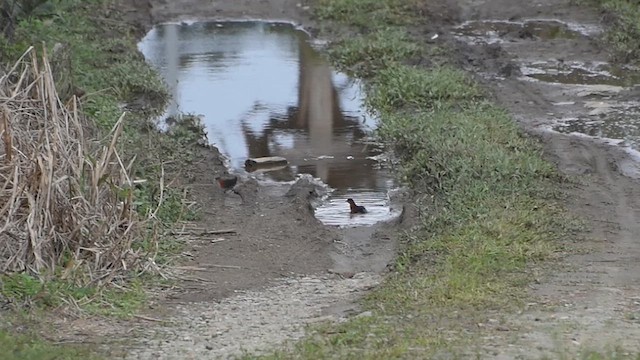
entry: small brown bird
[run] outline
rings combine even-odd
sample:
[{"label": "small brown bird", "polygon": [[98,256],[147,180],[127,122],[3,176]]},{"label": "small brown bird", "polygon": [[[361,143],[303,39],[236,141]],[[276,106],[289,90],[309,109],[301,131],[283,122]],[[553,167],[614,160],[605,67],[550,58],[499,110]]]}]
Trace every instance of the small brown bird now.
[{"label": "small brown bird", "polygon": [[352,198],[348,198],[346,202],[348,202],[350,206],[350,212],[351,214],[362,213],[362,214],[367,213],[366,207],[357,205],[353,199]]},{"label": "small brown bird", "polygon": [[241,197],[242,199],[242,196],[235,188],[238,182],[238,177],[233,175],[227,174],[220,176],[216,176],[215,179],[220,187],[221,188],[223,189],[225,193],[230,190]]},{"label": "small brown bird", "polygon": [[220,187],[226,191],[234,188],[238,181],[238,177],[233,175],[225,174],[227,175],[220,176],[216,176],[215,179],[218,183]]}]

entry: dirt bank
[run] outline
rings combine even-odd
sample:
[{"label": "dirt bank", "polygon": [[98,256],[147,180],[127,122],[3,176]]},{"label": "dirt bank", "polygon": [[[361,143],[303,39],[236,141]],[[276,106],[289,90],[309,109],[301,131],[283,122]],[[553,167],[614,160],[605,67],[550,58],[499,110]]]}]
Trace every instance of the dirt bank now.
[{"label": "dirt bank", "polygon": [[208,19],[251,19],[282,20],[302,23],[307,27],[312,25],[309,12],[308,1],[286,0],[270,0],[254,1],[250,0],[232,1],[219,0],[209,1],[189,1],[151,0],[151,15],[154,22]]}]

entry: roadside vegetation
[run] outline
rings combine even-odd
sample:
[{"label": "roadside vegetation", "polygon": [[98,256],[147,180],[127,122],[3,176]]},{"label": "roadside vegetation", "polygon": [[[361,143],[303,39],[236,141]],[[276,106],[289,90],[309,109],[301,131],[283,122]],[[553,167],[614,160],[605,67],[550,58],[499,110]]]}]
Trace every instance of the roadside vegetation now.
[{"label": "roadside vegetation", "polygon": [[640,7],[637,1],[621,0],[573,0],[579,3],[598,7],[604,14],[603,18],[606,29],[603,40],[612,50],[613,60],[624,63],[640,64]]},{"label": "roadside vegetation", "polygon": [[175,222],[197,216],[185,201],[183,193],[170,184],[194,158],[190,148],[201,140],[202,133],[192,123],[165,136],[155,130],[151,119],[160,115],[168,96],[164,84],[136,50],[136,28],[125,22],[113,0],[56,0],[2,0],[0,4],[0,195],[0,240],[5,244],[0,254],[0,305],[4,307],[4,325],[0,330],[0,352],[18,359],[88,358],[85,353],[74,348],[59,348],[33,338],[32,333],[20,335],[5,327],[24,318],[40,318],[47,310],[62,307],[67,311],[114,316],[130,316],[145,302],[143,284],[157,283],[162,267],[181,246],[179,241],[167,235]]},{"label": "roadside vegetation", "polygon": [[94,360],[98,359],[89,353],[86,348],[74,347],[69,346],[65,347],[53,346],[43,341],[37,340],[30,336],[22,335],[10,335],[4,332],[0,332],[0,350],[2,350],[2,360],[52,360],[56,359],[73,360],[73,359]]},{"label": "roadside vegetation", "polygon": [[560,183],[569,181],[557,173],[553,165],[543,160],[539,144],[523,134],[506,112],[490,102],[480,87],[468,75],[449,64],[445,49],[439,48],[409,34],[427,32],[415,30],[429,19],[418,1],[320,0],[315,14],[327,25],[327,29],[346,27],[356,32],[336,40],[330,50],[330,56],[341,69],[368,80],[368,104],[379,113],[381,122],[379,134],[391,147],[399,159],[401,177],[415,191],[420,217],[419,228],[404,235],[402,250],[394,264],[394,270],[380,287],[366,297],[363,306],[373,315],[354,318],[343,324],[312,327],[310,337],[263,358],[271,359],[298,358],[310,359],[329,358],[428,358],[437,354],[459,355],[465,357],[474,355],[474,341],[482,331],[477,324],[523,305],[527,284],[534,280],[533,270],[560,250],[558,239],[571,229],[573,222],[558,204]]},{"label": "roadside vegetation", "polygon": [[610,26],[605,36],[607,42],[613,44],[615,51],[614,56],[619,61],[640,64],[640,6],[637,2],[621,0],[600,0],[599,4],[609,15]]}]

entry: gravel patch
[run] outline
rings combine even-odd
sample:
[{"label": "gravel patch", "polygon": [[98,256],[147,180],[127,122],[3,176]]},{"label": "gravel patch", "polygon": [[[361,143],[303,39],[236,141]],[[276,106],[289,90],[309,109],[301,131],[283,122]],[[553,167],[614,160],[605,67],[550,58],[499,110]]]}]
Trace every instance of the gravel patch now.
[{"label": "gravel patch", "polygon": [[264,353],[288,340],[297,340],[305,335],[305,325],[321,321],[338,321],[346,316],[345,309],[354,311],[351,305],[366,291],[379,284],[381,280],[381,275],[370,273],[359,273],[350,278],[343,279],[333,276],[288,278],[276,286],[262,290],[244,292],[216,303],[194,303],[178,305],[170,318],[166,319],[172,325],[164,326],[156,326],[143,330],[138,339],[129,349],[126,359],[228,359],[247,353]]}]

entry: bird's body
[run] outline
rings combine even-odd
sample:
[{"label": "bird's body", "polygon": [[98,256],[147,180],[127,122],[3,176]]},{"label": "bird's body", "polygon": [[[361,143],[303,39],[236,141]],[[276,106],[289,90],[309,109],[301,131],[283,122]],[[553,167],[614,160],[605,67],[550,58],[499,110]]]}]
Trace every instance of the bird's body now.
[{"label": "bird's body", "polygon": [[366,207],[357,205],[353,199],[350,198],[346,200],[349,203],[350,207],[350,213],[352,214],[356,214],[360,213],[362,214],[367,213]]},{"label": "bird's body", "polygon": [[244,200],[244,199],[241,193],[236,190],[235,187],[237,185],[238,181],[238,177],[234,175],[226,174],[224,175],[215,177],[216,182],[217,182],[220,187],[225,193],[229,190],[238,195]]},{"label": "bird's body", "polygon": [[225,175],[223,176],[219,176],[215,178],[221,188],[225,190],[230,190],[234,188],[238,181],[238,177],[237,176],[229,175]]}]

